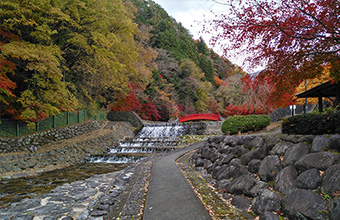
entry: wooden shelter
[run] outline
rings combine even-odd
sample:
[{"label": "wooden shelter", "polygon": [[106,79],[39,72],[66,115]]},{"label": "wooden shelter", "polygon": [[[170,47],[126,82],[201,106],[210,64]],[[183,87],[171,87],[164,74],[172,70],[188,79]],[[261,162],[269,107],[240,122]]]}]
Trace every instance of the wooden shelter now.
[{"label": "wooden shelter", "polygon": [[299,98],[310,98],[314,97],[318,98],[319,110],[319,112],[322,112],[323,110],[322,98],[325,97],[327,98],[334,97],[336,98],[334,104],[334,106],[337,106],[339,104],[340,100],[340,82],[335,83],[335,82],[331,80],[327,82],[326,82],[308,90],[304,92],[300,93],[296,95]]}]

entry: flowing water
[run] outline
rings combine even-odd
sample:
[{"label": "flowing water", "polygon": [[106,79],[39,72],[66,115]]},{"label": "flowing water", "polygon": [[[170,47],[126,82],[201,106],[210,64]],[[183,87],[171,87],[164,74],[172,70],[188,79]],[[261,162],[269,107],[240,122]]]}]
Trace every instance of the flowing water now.
[{"label": "flowing water", "polygon": [[86,163],[72,166],[67,168],[44,173],[38,176],[13,179],[0,181],[0,208],[6,206],[11,203],[19,201],[25,198],[30,198],[42,193],[46,193],[58,186],[63,184],[85,179],[97,174],[111,173],[125,168],[129,163],[133,163],[153,154],[161,152],[169,152],[175,149],[177,146],[182,144],[179,139],[179,136],[190,134],[200,134],[200,129],[203,125],[193,124],[167,124],[157,124],[145,125],[136,137],[123,140],[114,146],[104,155],[98,155],[92,156],[86,159]]}]

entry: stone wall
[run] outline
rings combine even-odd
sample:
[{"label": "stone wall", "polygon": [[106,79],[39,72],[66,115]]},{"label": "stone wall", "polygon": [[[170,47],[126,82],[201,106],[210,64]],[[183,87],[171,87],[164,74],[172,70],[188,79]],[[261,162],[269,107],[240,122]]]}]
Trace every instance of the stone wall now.
[{"label": "stone wall", "polygon": [[126,111],[120,112],[116,111],[112,111],[108,113],[107,118],[108,120],[113,121],[123,121],[131,123],[132,126],[139,128],[143,126],[144,124],[143,120],[134,112],[130,111]]},{"label": "stone wall", "polygon": [[206,135],[222,135],[222,129],[221,131],[222,122],[208,122],[207,125],[206,129],[204,133]]},{"label": "stone wall", "polygon": [[216,188],[220,189],[235,207],[246,211],[250,208],[263,219],[279,219],[279,215],[293,219],[340,219],[340,159],[339,155],[340,147],[340,134],[331,136],[218,136],[210,138],[192,157],[197,168],[212,177]]},{"label": "stone wall", "polygon": [[[128,123],[120,122],[107,129],[114,129],[112,132],[108,132],[104,135],[87,140],[80,140],[77,142],[60,146],[56,148],[43,151],[24,151],[4,154],[0,154],[0,176],[3,178],[12,178],[31,175],[45,171],[57,169],[79,163],[84,161],[84,159],[91,155],[106,153],[108,148],[124,137],[131,137],[134,135],[132,126]],[[95,128],[99,128],[101,127],[99,122],[88,122],[88,123],[76,125],[61,129],[56,129],[59,131],[49,131],[46,133],[57,134],[57,138],[61,136],[65,137],[71,137],[77,134],[82,134],[86,133],[80,128],[86,128],[87,132]],[[42,138],[33,139],[38,143],[46,143],[46,135],[35,134],[37,135],[29,135],[35,137],[37,136]],[[33,138],[26,137],[22,137],[20,141],[29,139],[30,140]],[[41,145],[36,144],[35,147],[42,148],[46,145],[41,144]],[[55,135],[50,135],[53,137],[52,142],[56,142]],[[12,139],[11,143],[17,142],[20,140]],[[64,135],[63,131],[67,132]],[[27,145],[25,149],[30,146]]]},{"label": "stone wall", "polygon": [[102,121],[90,121],[92,122],[87,122],[79,124],[69,126],[57,129],[53,129],[41,132],[38,132],[33,134],[20,137],[6,138],[0,138],[0,153],[7,153],[25,151],[35,152],[42,146],[62,140],[71,138],[88,133],[92,131],[100,128],[104,122]]}]

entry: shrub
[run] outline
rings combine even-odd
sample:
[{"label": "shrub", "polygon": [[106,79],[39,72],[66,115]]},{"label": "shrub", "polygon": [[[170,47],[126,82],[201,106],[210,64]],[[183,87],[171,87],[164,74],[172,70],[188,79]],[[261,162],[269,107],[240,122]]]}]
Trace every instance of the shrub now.
[{"label": "shrub", "polygon": [[324,134],[328,134],[339,133],[340,131],[339,124],[340,126],[340,111],[328,111],[321,113],[314,113],[299,115],[285,119],[282,125],[282,133],[289,134],[299,134],[304,135],[311,134],[315,135]]},{"label": "shrub", "polygon": [[230,132],[230,134],[234,134],[238,132],[239,129],[242,132],[253,131],[257,131],[262,129],[269,125],[271,121],[269,116],[265,115],[246,115],[244,116],[236,116],[230,117],[225,120],[222,125],[222,131],[223,133],[228,132]]}]

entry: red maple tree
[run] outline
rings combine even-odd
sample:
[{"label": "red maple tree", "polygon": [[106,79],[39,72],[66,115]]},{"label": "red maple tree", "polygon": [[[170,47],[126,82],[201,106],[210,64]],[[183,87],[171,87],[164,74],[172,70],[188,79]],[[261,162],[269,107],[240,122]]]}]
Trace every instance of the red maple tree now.
[{"label": "red maple tree", "polygon": [[2,107],[2,111],[0,111],[0,114],[4,114],[5,112],[9,113],[13,113],[13,110],[10,110],[9,103],[9,99],[10,99],[16,96],[13,94],[13,90],[18,86],[9,78],[9,76],[14,74],[14,70],[16,69],[16,65],[8,60],[2,57],[1,56],[1,50],[2,46],[12,39],[16,39],[18,37],[17,36],[7,32],[0,30],[0,106],[5,105]]},{"label": "red maple tree", "polygon": [[[225,55],[230,55],[235,56],[235,51],[239,52],[241,56],[246,56],[246,62],[252,66],[265,65],[265,70],[260,74],[270,75],[275,86],[275,96],[281,96],[286,93],[292,85],[298,85],[302,79],[313,78],[322,73],[320,70],[321,64],[339,62],[340,56],[340,21],[339,17],[340,1],[336,0],[287,0],[283,1],[269,0],[229,0],[225,3],[221,3],[228,11],[212,22],[213,30],[218,30],[217,35],[211,40],[216,44],[223,42],[228,42],[224,47]],[[335,69],[332,73],[332,77],[336,79],[340,79],[340,69]]]}]

